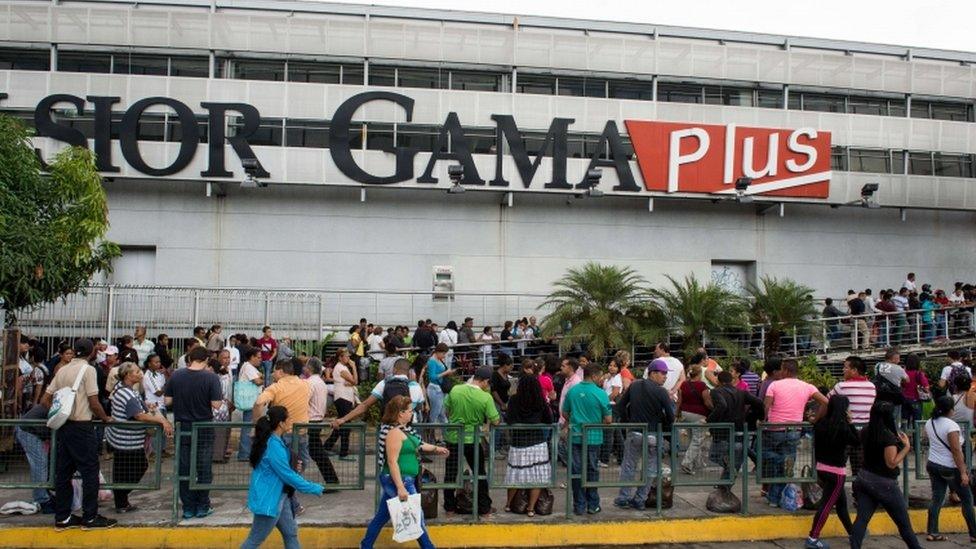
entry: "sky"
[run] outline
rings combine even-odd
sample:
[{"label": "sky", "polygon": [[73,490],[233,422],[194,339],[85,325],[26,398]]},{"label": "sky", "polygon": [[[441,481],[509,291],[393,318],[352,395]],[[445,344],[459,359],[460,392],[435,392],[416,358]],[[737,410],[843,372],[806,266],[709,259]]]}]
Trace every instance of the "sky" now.
[{"label": "sky", "polygon": [[866,42],[976,52],[976,0],[642,0],[591,0],[586,2],[567,0],[495,0],[477,3],[454,0],[385,0],[374,2],[343,0],[328,0],[333,2],[476,11],[522,15],[539,15],[758,32],[798,36],[850,40]]}]

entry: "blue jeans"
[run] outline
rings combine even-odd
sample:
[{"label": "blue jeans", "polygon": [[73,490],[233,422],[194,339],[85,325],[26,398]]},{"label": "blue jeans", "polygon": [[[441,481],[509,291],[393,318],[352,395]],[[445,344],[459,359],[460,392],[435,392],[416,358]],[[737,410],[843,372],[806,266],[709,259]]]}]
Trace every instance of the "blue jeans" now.
[{"label": "blue jeans", "polygon": [[642,467],[641,461],[643,456],[643,446],[647,445],[648,457],[647,470],[644,485],[636,488],[629,486],[621,487],[616,500],[619,504],[636,501],[643,505],[646,501],[652,484],[656,482],[658,471],[658,461],[656,435],[647,435],[645,439],[641,431],[630,431],[625,435],[623,460],[621,464],[619,481],[624,482],[633,481]]},{"label": "blue jeans", "polygon": [[[49,453],[41,439],[35,435],[23,430],[19,427],[15,427],[15,437],[25,451],[30,470],[30,481],[34,484],[44,484],[48,482],[49,471],[48,467]],[[50,495],[46,488],[34,487],[32,491],[33,501],[39,505],[50,501]]]},{"label": "blue jeans", "polygon": [[293,514],[291,505],[287,500],[287,496],[283,493],[280,498],[278,517],[254,514],[252,525],[248,536],[242,544],[239,549],[258,549],[276,526],[280,532],[286,549],[300,549],[300,544],[298,540],[298,527]]},{"label": "blue jeans", "polygon": [[[249,459],[251,448],[252,427],[248,426],[241,429],[237,458],[240,461],[245,461]],[[253,419],[253,410],[247,410],[242,412],[242,421],[251,424]]]},{"label": "blue jeans", "polygon": [[[580,514],[587,510],[595,510],[600,508],[600,499],[597,489],[592,487],[583,489],[582,484],[582,478],[573,477],[571,481],[573,496],[574,513]],[[586,475],[587,481],[594,482],[599,481],[598,457],[600,446],[587,444],[586,449],[587,454]],[[572,465],[571,474],[582,476],[582,457],[583,447],[582,443],[572,442]]]},{"label": "blue jeans", "polygon": [[429,413],[429,423],[442,424],[447,422],[444,406],[444,394],[441,386],[430,382],[427,387],[427,397],[430,408]]},{"label": "blue jeans", "polygon": [[[197,436],[196,469],[196,483],[206,485],[211,484],[213,480],[212,467],[213,443],[214,434],[212,428],[199,428]],[[179,484],[179,497],[182,503],[185,513],[195,513],[210,508],[209,489],[191,489],[189,480],[181,480]],[[192,423],[188,422],[180,422],[177,427],[178,432],[177,436],[182,436],[179,457],[179,476],[188,477],[191,469]]]},{"label": "blue jeans", "polygon": [[263,378],[265,388],[269,386],[272,382],[273,365],[273,361],[261,361],[262,368]]},{"label": "blue jeans", "polygon": [[[798,431],[785,431],[763,431],[762,450],[763,477],[781,478],[786,476],[786,460],[792,460],[795,465],[796,451],[800,436]],[[785,483],[770,483],[767,496],[769,502],[778,504],[781,498],[782,492],[785,487]]]},{"label": "blue jeans", "polygon": [[[360,549],[372,549],[383,528],[390,520],[390,516],[386,501],[397,496],[397,489],[390,474],[384,474],[379,477],[382,493],[375,515],[368,525],[365,536],[360,544]],[[435,549],[427,531],[425,520],[422,520],[424,534],[417,540],[420,547],[426,549]],[[405,488],[409,494],[417,494],[414,476],[401,476]]]}]

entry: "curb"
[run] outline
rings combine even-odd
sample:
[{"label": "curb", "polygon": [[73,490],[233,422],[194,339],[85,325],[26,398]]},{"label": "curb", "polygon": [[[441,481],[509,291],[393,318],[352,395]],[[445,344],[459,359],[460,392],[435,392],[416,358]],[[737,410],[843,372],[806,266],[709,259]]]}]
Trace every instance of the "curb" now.
[{"label": "curb", "polygon": [[[735,516],[698,519],[658,519],[604,522],[569,523],[469,524],[431,525],[430,535],[439,547],[541,547],[603,545],[638,545],[658,543],[680,543],[790,539],[803,540],[809,531],[813,516],[806,514],[794,516],[772,515],[748,517]],[[74,530],[58,532],[46,527],[0,527],[0,547],[33,548],[102,548],[111,547],[144,548],[201,548],[238,546],[248,534],[248,527],[192,527],[170,528],[132,526],[93,532]],[[302,526],[298,537],[303,546],[332,549],[357,547],[366,527]],[[941,522],[943,533],[966,532],[965,524],[959,512],[951,507],[943,510]],[[871,535],[897,535],[897,530],[885,513],[878,511],[870,524]],[[837,518],[832,515],[823,531],[824,538],[846,535]],[[926,510],[910,510],[909,514],[916,532],[925,532]],[[390,530],[386,529],[375,547],[394,548],[404,546],[392,542]],[[268,540],[275,545],[280,544],[280,534],[274,530]]]}]

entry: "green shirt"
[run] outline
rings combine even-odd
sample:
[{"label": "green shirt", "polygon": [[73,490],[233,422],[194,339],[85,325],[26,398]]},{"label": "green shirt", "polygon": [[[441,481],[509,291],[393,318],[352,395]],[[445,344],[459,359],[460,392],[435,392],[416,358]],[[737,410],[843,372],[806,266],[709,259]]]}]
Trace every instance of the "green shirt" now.
[{"label": "green shirt", "polygon": [[[420,466],[418,454],[420,445],[423,443],[416,435],[406,434],[406,437],[402,443],[401,449],[397,461],[399,466],[401,477],[418,477],[420,472]],[[389,474],[390,472],[388,462],[383,467],[382,473]]]},{"label": "green shirt", "polygon": [[[572,442],[577,444],[581,443],[583,424],[602,424],[604,417],[611,416],[611,407],[609,399],[605,391],[589,380],[584,380],[571,388],[565,398],[562,411],[569,414],[572,437]],[[587,434],[587,445],[601,445],[603,441],[603,429],[590,429]]]},{"label": "green shirt", "polygon": [[[454,386],[445,399],[445,406],[449,412],[449,423],[464,425],[464,444],[471,444],[475,442],[475,429],[489,421],[493,422],[499,420],[500,416],[495,406],[492,396],[481,388],[467,383]],[[445,436],[446,442],[457,443],[457,430],[446,430]]]}]

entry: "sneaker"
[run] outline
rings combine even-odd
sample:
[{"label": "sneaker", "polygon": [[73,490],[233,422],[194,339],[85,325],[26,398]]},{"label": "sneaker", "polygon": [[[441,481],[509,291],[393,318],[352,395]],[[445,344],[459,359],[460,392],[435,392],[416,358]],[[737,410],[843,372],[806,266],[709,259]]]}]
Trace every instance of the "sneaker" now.
[{"label": "sneaker", "polygon": [[598,467],[601,468],[609,468],[609,463],[601,461],[598,463]]},{"label": "sneaker", "polygon": [[829,549],[829,544],[819,539],[807,538],[805,545],[805,549]]},{"label": "sneaker", "polygon": [[53,501],[48,500],[40,504],[40,512],[43,514],[54,514],[55,512]]},{"label": "sneaker", "polygon": [[603,509],[599,506],[587,510],[587,513],[592,515],[600,513]]},{"label": "sneaker", "polygon": [[185,509],[182,514],[182,518],[185,520],[188,520],[196,517],[197,516],[195,511]]},{"label": "sneaker", "polygon": [[117,513],[121,513],[121,514],[133,512],[139,510],[138,507],[134,506],[130,504],[131,505],[125,506],[127,507],[117,508],[115,509]]},{"label": "sneaker", "polygon": [[117,523],[116,520],[107,518],[97,514],[96,517],[87,521],[83,521],[82,528],[83,530],[106,529],[114,527]]},{"label": "sneaker", "polygon": [[208,506],[198,510],[195,514],[195,518],[203,518],[213,514],[214,510],[212,507]]},{"label": "sneaker", "polygon": [[617,498],[613,501],[613,505],[619,508],[627,509],[631,508],[631,501],[626,499]]},{"label": "sneaker", "polygon": [[644,510],[646,507],[645,502],[637,499],[633,499],[629,504],[630,508],[634,509],[635,510]]},{"label": "sneaker", "polygon": [[83,520],[80,516],[71,514],[69,518],[64,521],[55,521],[55,527],[56,531],[60,531],[68,529],[77,528],[81,526],[83,522]]}]

